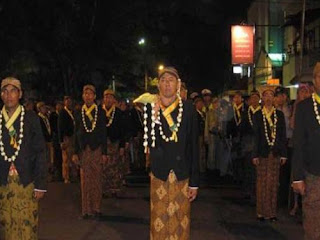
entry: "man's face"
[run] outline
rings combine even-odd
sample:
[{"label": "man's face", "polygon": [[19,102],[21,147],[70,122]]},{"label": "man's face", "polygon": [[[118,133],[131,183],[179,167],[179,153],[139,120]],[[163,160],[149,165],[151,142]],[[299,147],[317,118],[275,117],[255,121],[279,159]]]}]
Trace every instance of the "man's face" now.
[{"label": "man's face", "polygon": [[320,91],[320,72],[316,74],[314,78],[314,86],[315,90],[319,95]]},{"label": "man's face", "polygon": [[279,94],[275,97],[275,102],[277,106],[281,106],[284,105],[287,99],[287,98],[286,94],[281,93]]},{"label": "man's face", "polygon": [[176,95],[178,89],[180,84],[179,83],[178,79],[173,75],[168,73],[164,73],[159,80],[158,88],[159,88],[160,95],[161,95],[167,98],[170,98]]},{"label": "man's face", "polygon": [[263,101],[265,105],[269,105],[269,106],[273,104],[274,98],[274,93],[271,91],[265,91],[263,94]]},{"label": "man's face", "polygon": [[21,90],[20,92],[18,88],[17,88],[12,85],[7,85],[1,89],[1,95],[2,101],[3,101],[6,108],[12,108],[16,107],[19,103],[19,101],[22,96]]},{"label": "man's face", "polygon": [[57,103],[56,106],[56,111],[59,112],[62,110],[63,106],[61,103]]},{"label": "man's face", "polygon": [[69,98],[65,100],[64,103],[67,108],[70,109],[72,108],[72,100],[73,99]]},{"label": "man's face", "polygon": [[96,96],[94,92],[92,90],[88,89],[86,89],[83,93],[83,101],[84,101],[86,105],[92,105],[94,103],[95,97]]},{"label": "man's face", "polygon": [[41,113],[45,115],[46,113],[47,115],[48,110],[46,106],[44,105],[42,106],[41,106],[39,110]]},{"label": "man's face", "polygon": [[309,89],[307,88],[302,88],[300,89],[298,95],[299,93],[299,98],[301,101],[305,99],[310,97],[311,95],[311,93]]},{"label": "man's face", "polygon": [[104,99],[103,100],[106,107],[107,109],[108,107],[108,109],[112,107],[112,106],[115,102],[115,99],[113,95],[109,94],[105,94],[104,97]]},{"label": "man's face", "polygon": [[185,88],[181,88],[180,92],[180,96],[182,99],[183,100],[187,100],[187,90]]},{"label": "man's face", "polygon": [[201,111],[204,106],[204,102],[202,100],[198,100],[195,105],[196,109],[200,111]]},{"label": "man's face", "polygon": [[212,99],[211,95],[205,95],[203,98],[205,104],[208,105],[211,103]]},{"label": "man's face", "polygon": [[233,98],[233,103],[237,105],[240,105],[242,102],[242,96],[238,94],[236,94]]},{"label": "man's face", "polygon": [[256,95],[252,95],[251,97],[250,95],[249,104],[250,105],[255,106],[259,105],[260,98]]}]

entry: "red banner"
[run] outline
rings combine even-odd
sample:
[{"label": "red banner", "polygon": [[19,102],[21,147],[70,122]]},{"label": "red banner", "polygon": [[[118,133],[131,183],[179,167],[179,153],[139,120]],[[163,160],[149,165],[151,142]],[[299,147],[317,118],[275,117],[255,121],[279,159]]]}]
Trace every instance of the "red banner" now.
[{"label": "red banner", "polygon": [[249,26],[235,25],[236,26],[231,26],[231,37],[232,59],[232,64],[253,64],[254,48],[254,28],[253,26]]}]

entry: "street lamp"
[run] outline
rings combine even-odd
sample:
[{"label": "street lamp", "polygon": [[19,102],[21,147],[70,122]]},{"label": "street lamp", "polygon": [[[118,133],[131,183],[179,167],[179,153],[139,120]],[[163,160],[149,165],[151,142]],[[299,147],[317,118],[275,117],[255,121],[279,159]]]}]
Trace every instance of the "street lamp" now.
[{"label": "street lamp", "polygon": [[144,69],[144,76],[145,80],[144,78],[145,84],[145,90],[147,93],[148,85],[148,77],[146,63],[146,53],[145,46],[146,42],[145,38],[140,38],[139,42],[137,43],[141,46],[142,46],[143,53]]},{"label": "street lamp", "polygon": [[145,43],[145,39],[143,38],[141,38],[138,43],[140,45],[144,45]]},{"label": "street lamp", "polygon": [[164,64],[163,66],[162,64],[158,66],[158,70],[160,71],[164,69]]}]

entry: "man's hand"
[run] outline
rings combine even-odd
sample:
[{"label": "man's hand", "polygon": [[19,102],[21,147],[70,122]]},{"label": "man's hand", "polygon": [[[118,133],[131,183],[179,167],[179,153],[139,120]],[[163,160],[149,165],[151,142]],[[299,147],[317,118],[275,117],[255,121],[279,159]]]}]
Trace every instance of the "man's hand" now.
[{"label": "man's hand", "polygon": [[254,158],[253,160],[252,158],[252,162],[255,166],[259,165],[259,158]]},{"label": "man's hand", "polygon": [[72,157],[72,162],[77,165],[80,165],[79,158],[77,154],[74,154]]},{"label": "man's hand", "polygon": [[306,195],[305,194],[306,185],[304,181],[299,181],[297,182],[293,182],[291,186],[292,186],[294,192],[298,193],[302,195]]},{"label": "man's hand", "polygon": [[280,164],[283,165],[286,163],[287,159],[285,158],[280,158]]},{"label": "man's hand", "polygon": [[37,200],[39,200],[44,197],[45,192],[38,191],[34,191],[34,198]]},{"label": "man's hand", "polygon": [[198,189],[189,188],[188,193],[188,198],[190,202],[194,201],[196,199],[198,191]]}]

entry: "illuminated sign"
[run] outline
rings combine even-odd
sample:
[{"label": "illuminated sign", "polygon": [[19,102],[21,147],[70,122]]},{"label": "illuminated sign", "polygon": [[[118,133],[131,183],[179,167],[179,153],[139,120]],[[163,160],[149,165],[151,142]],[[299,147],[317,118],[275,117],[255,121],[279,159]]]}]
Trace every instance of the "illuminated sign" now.
[{"label": "illuminated sign", "polygon": [[231,26],[231,38],[232,60],[232,64],[253,64],[254,52],[254,28],[253,26],[249,26],[235,25],[236,26]]}]

